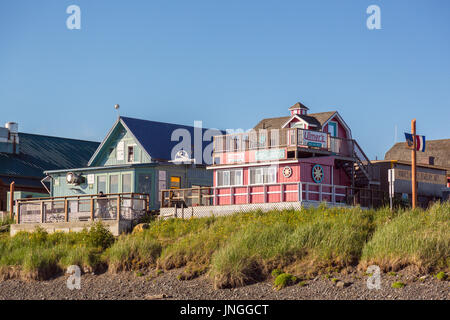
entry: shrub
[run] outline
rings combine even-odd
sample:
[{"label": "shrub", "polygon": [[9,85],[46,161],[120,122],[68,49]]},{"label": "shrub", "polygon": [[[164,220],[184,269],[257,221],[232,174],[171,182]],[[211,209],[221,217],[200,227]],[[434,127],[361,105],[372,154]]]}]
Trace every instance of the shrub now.
[{"label": "shrub", "polygon": [[284,273],[281,269],[273,269],[271,273],[272,277],[276,278],[277,277],[281,274]]},{"label": "shrub", "polygon": [[280,290],[285,287],[296,283],[297,279],[296,277],[288,273],[283,273],[279,275],[278,275],[274,281],[274,287],[276,290]]},{"label": "shrub", "polygon": [[443,281],[446,280],[447,276],[445,272],[440,272],[436,274],[436,278],[439,280]]},{"label": "shrub", "polygon": [[94,247],[98,247],[104,249],[105,249],[111,246],[114,242],[114,237],[110,231],[105,227],[101,221],[100,221],[93,224],[87,234],[86,241],[87,239],[88,244]]},{"label": "shrub", "polygon": [[402,282],[399,281],[397,282],[392,283],[391,287],[394,288],[402,288],[407,284],[405,284]]}]

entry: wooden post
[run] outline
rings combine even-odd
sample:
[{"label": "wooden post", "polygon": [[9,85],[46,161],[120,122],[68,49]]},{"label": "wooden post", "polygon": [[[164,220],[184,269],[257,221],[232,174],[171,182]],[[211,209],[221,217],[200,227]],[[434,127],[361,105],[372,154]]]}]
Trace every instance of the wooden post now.
[{"label": "wooden post", "polygon": [[17,204],[17,208],[16,223],[19,224],[20,222],[20,202],[18,202]]},{"label": "wooden post", "polygon": [[68,202],[67,198],[64,198],[64,206],[65,218],[65,222],[68,222],[69,221],[68,216]]},{"label": "wooden post", "polygon": [[44,223],[45,222],[45,218],[44,214],[45,216],[44,207],[44,202],[42,201],[40,201],[40,209],[41,219],[41,223]]},{"label": "wooden post", "polygon": [[13,180],[10,185],[10,200],[9,198],[10,204],[10,219],[13,219],[14,215],[14,197],[15,183]]},{"label": "wooden post", "polygon": [[147,201],[146,207],[146,211],[150,211],[150,196],[148,193],[146,196],[146,203]]},{"label": "wooden post", "polygon": [[416,186],[417,188],[416,179],[416,119],[411,120],[411,126],[413,141],[413,148],[411,153],[411,157],[412,161],[411,160],[412,172],[411,180],[412,182],[412,208],[415,209],[416,207],[417,193]]},{"label": "wooden post", "polygon": [[90,211],[91,221],[94,221],[94,201],[93,197],[91,197],[90,202]]},{"label": "wooden post", "polygon": [[116,216],[117,221],[120,221],[120,217],[121,205],[121,199],[119,195],[117,198],[117,218]]}]

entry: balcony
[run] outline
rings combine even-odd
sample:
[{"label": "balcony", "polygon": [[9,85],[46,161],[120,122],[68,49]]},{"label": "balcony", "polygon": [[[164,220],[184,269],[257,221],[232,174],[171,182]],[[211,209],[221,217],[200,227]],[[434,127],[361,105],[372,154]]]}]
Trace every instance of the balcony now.
[{"label": "balcony", "polygon": [[329,133],[317,131],[294,128],[286,128],[284,129],[260,130],[241,133],[218,136],[214,136],[214,149],[213,153],[214,165],[245,163],[270,161],[314,156],[325,155],[336,155],[347,160],[353,160],[355,155],[354,151],[356,142],[351,139],[345,139],[337,137],[332,137]]}]

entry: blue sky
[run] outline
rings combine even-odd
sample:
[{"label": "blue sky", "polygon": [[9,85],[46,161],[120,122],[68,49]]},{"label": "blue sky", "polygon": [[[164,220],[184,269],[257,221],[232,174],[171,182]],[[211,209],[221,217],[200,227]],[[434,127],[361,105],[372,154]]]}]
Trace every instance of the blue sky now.
[{"label": "blue sky", "polygon": [[[194,120],[202,120],[205,127],[250,129],[262,118],[288,115],[288,107],[299,101],[310,107],[310,112],[338,110],[352,130],[354,137],[371,158],[381,158],[394,142],[395,125],[398,129],[397,141],[404,141],[403,132],[410,130],[410,120],[416,116],[418,132],[430,139],[450,138],[450,2],[445,0],[409,1],[352,0],[332,1],[278,1],[250,0],[166,1],[43,0],[39,1],[7,0],[0,2],[0,122],[19,121],[19,131],[101,141],[117,117],[113,104],[120,103],[122,115],[158,121],[193,125]],[[381,7],[381,30],[368,30],[366,26],[366,9],[371,3]],[[66,26],[66,8],[73,3],[81,8],[81,30],[69,30]]]}]

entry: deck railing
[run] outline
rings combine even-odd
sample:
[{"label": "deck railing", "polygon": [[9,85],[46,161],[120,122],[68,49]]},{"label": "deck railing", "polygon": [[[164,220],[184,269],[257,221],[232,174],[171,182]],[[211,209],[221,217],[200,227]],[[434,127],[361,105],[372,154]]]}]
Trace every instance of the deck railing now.
[{"label": "deck railing", "polygon": [[295,128],[285,128],[283,129],[269,129],[253,130],[248,132],[216,136],[214,136],[214,157],[222,153],[248,151],[252,150],[276,148],[290,148],[294,147],[303,148],[306,150],[331,152],[346,157],[354,157],[354,145],[355,141],[351,139],[346,139],[332,136],[328,133],[324,132]]},{"label": "deck railing", "polygon": [[[262,203],[269,203],[269,195],[279,194],[279,202],[305,201],[310,202],[322,202],[334,204],[359,205],[363,207],[378,207],[384,205],[386,200],[386,195],[383,191],[374,189],[358,188],[344,186],[303,182],[290,183],[227,187],[203,187],[184,189],[161,190],[161,208],[174,207],[211,206],[222,205],[219,198],[226,197],[230,199],[229,203],[223,204],[224,205]],[[263,196],[263,202],[254,202],[251,200],[253,196]],[[278,186],[280,191],[269,191],[269,187]],[[247,199],[243,202],[236,203],[237,196],[238,197]],[[228,190],[230,191],[226,193],[221,193],[220,190]],[[253,190],[262,188],[262,190],[256,191]],[[241,192],[244,187],[246,192]],[[295,195],[294,199],[289,195]],[[295,186],[295,188],[289,187],[290,186]]]},{"label": "deck railing", "polygon": [[37,223],[47,223],[68,222],[85,221],[108,220],[136,220],[143,216],[148,210],[149,198],[149,194],[129,193],[116,193],[118,194],[90,195],[69,196],[63,197],[39,198],[34,198],[20,199],[16,200],[17,211],[16,212],[16,224]]}]

